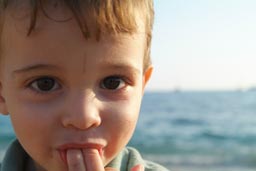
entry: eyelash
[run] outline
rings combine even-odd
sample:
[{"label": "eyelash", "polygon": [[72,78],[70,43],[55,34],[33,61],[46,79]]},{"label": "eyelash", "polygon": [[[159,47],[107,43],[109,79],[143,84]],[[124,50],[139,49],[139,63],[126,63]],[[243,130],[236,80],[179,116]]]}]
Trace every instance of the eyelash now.
[{"label": "eyelash", "polygon": [[[33,90],[35,93],[44,94],[55,91],[56,90],[57,90],[61,89],[61,85],[58,80],[58,79],[55,78],[51,76],[42,76],[37,78],[36,78],[31,81],[27,84],[27,87]],[[54,90],[48,90],[50,91],[44,90],[46,91],[42,90],[39,90],[38,84],[40,80],[41,82],[44,79],[50,79],[47,81],[52,80],[54,85],[54,87],[53,85]],[[56,89],[56,85],[58,86]],[[36,86],[38,87],[36,88],[35,86]],[[37,84],[35,85],[33,84]]]},{"label": "eyelash", "polygon": [[[54,77],[50,76],[42,76],[35,78],[25,86],[32,90],[36,93],[41,94],[45,94],[53,92],[62,88],[61,84],[59,83],[60,81]],[[121,75],[112,75],[110,76],[105,77],[100,81],[99,86],[100,88],[109,91],[118,91],[124,89],[129,85],[131,85],[131,81],[125,76]],[[41,80],[46,79],[52,80],[54,85],[48,92],[48,90],[42,91],[44,90],[40,90],[39,86],[38,88],[39,81],[43,81]],[[119,83],[117,87],[113,89],[109,88],[102,84],[106,83],[107,79],[115,79],[123,82]],[[120,84],[122,84],[121,86],[120,88]],[[57,89],[56,87],[57,85]],[[53,91],[52,89],[53,87]]]},{"label": "eyelash", "polygon": [[[110,91],[117,91],[123,89],[129,85],[130,83],[130,82],[125,76],[119,75],[114,75],[106,77],[100,81],[100,86],[102,89],[106,89]],[[111,81],[115,80],[114,81],[116,80],[121,81],[121,83],[119,82],[118,86],[116,88],[110,89],[112,88],[108,88],[102,84],[107,83],[106,81],[110,81],[108,80],[106,79],[114,79]],[[120,85],[120,83],[121,84],[121,88]],[[112,82],[108,82],[110,83]],[[113,82],[112,83],[113,85]]]}]

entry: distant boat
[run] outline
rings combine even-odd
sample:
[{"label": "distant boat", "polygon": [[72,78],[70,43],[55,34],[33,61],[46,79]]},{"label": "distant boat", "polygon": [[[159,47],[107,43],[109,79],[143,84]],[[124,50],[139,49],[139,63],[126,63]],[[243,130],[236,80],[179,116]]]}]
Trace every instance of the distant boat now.
[{"label": "distant boat", "polygon": [[256,87],[252,87],[247,90],[249,91],[256,91]]},{"label": "distant boat", "polygon": [[180,93],[182,91],[180,87],[176,87],[171,91],[175,93]]},{"label": "distant boat", "polygon": [[237,92],[245,92],[249,90],[248,88],[240,87],[234,90]]}]

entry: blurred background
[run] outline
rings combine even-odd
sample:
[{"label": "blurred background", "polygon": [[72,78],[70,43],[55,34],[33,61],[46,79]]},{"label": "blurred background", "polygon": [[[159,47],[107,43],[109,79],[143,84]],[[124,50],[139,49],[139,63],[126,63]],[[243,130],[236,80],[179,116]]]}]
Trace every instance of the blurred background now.
[{"label": "blurred background", "polygon": [[[129,145],[134,146],[140,150],[145,158],[155,161],[164,165],[172,171],[251,171],[256,169],[256,116],[256,77],[254,77],[256,60],[256,0],[155,0],[155,25],[153,33],[152,57],[155,70],[152,79],[147,88],[142,105],[141,113],[136,131]],[[8,144],[15,136],[8,117],[0,116],[0,162]]]},{"label": "blurred background", "polygon": [[175,89],[192,90],[245,90],[256,85],[256,78],[251,74],[256,73],[256,61],[255,54],[256,50],[255,46],[256,42],[256,1],[252,0],[159,0],[155,0],[156,15],[153,39],[152,56],[155,67],[155,71],[150,86],[150,90],[171,90]]}]

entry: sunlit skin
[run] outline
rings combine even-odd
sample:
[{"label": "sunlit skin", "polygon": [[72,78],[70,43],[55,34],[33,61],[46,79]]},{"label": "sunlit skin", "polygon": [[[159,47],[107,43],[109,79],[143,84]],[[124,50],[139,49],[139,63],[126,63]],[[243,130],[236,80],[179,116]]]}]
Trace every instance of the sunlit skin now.
[{"label": "sunlit skin", "polygon": [[[93,38],[86,40],[83,36],[75,20],[70,20],[66,22],[56,22],[48,19],[41,15],[35,30],[30,36],[26,36],[27,23],[26,19],[20,20],[14,18],[7,14],[2,33],[2,49],[0,77],[0,113],[9,114],[17,137],[22,146],[33,159],[38,170],[57,171],[102,171],[107,164],[118,154],[131,138],[137,121],[145,85],[151,76],[152,66],[144,70],[143,65],[143,60],[145,45],[145,38],[143,22],[139,22],[139,32],[132,35],[124,34],[115,35],[103,34],[99,43]],[[142,166],[136,166],[133,171],[140,170]]]}]

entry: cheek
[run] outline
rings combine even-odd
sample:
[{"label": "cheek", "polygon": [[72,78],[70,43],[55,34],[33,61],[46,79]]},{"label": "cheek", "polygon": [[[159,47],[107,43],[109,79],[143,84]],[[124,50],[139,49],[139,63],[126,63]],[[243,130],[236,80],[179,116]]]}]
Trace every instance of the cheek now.
[{"label": "cheek", "polygon": [[109,127],[115,129],[115,132],[122,134],[126,134],[127,132],[132,131],[135,126],[136,125],[139,113],[140,105],[140,100],[136,99],[132,99],[134,100],[121,101],[115,104],[108,104],[108,109],[104,115],[103,117],[106,117],[107,122],[108,120]]},{"label": "cheek", "polygon": [[[19,108],[19,110],[13,110],[9,112],[11,113],[10,115],[13,126],[16,133],[17,138],[21,141],[27,141],[27,140],[31,141],[31,137],[33,137],[33,141],[37,141],[40,137],[49,135],[47,129],[48,131],[49,126],[47,123],[45,118],[43,116],[42,118],[42,113],[34,111],[33,109],[27,110],[27,109],[23,107],[24,108]],[[42,136],[37,136],[40,135]]]},{"label": "cheek", "polygon": [[50,116],[44,113],[48,112],[37,107],[24,105],[23,106],[19,106],[19,108],[12,108],[12,111],[10,111],[10,115],[15,132],[18,139],[21,144],[28,154],[34,158],[36,160],[41,162],[43,161],[47,161],[49,157],[51,154],[51,145],[56,134],[55,129],[53,126]]},{"label": "cheek", "polygon": [[139,100],[135,100],[133,101],[126,101],[116,104],[109,106],[109,110],[104,113],[104,117],[105,123],[104,123],[107,136],[109,145],[109,147],[106,152],[106,156],[107,158],[111,158],[116,154],[121,151],[121,149],[125,146],[126,146],[132,135],[136,126],[137,121],[139,113],[140,102]]},{"label": "cheek", "polygon": [[28,148],[30,148],[34,146],[40,146],[43,144],[50,144],[45,142],[47,142],[51,141],[51,137],[54,132],[50,130],[54,130],[52,127],[52,123],[54,119],[51,116],[45,109],[36,105],[31,105],[24,103],[20,103],[19,106],[16,102],[17,105],[10,108],[10,115],[11,119],[16,135],[19,140],[24,146],[28,146]]}]

